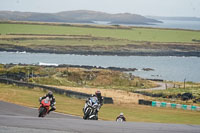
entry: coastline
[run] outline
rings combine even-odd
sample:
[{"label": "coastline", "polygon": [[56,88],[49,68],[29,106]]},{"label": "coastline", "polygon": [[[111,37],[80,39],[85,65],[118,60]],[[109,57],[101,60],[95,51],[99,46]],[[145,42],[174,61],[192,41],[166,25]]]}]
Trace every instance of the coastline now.
[{"label": "coastline", "polygon": [[190,57],[200,57],[200,51],[190,51],[186,52],[178,51],[146,51],[148,52],[142,51],[105,51],[83,50],[76,50],[76,49],[68,51],[64,51],[46,50],[36,50],[27,48],[17,49],[8,49],[0,48],[0,51],[3,52],[22,52],[37,53],[41,53],[58,54],[68,54],[83,55],[87,56],[88,55],[99,55],[104,56],[102,55],[111,56],[115,56],[113,55],[120,56],[178,56],[183,57],[181,56]]},{"label": "coastline", "polygon": [[[64,65],[66,67],[83,67],[89,69],[98,68],[103,69],[108,68],[114,70],[120,71],[124,71],[127,73],[134,73],[134,75],[150,79],[160,79],[172,81],[183,81],[184,77],[189,81],[195,82],[199,82],[199,76],[197,72],[198,71],[199,63],[198,63],[200,58],[192,56],[188,57],[182,56],[181,57],[175,56],[119,56],[113,55],[115,56],[98,55],[100,56],[94,55],[82,55],[66,54],[32,53],[25,51],[11,52],[7,52],[3,51],[5,52],[0,52],[1,60],[2,63],[11,65],[18,64],[25,64],[29,65],[30,64],[41,65],[56,66],[60,66]],[[148,70],[150,72],[144,72]]]}]

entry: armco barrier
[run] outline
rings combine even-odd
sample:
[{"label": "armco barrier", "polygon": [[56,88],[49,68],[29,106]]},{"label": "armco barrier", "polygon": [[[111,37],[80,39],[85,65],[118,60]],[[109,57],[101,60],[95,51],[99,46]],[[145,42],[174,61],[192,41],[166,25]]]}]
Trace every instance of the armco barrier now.
[{"label": "armco barrier", "polygon": [[[37,88],[42,88],[44,90],[50,90],[54,92],[59,94],[63,94],[69,97],[74,97],[80,99],[85,99],[91,96],[92,95],[84,93],[72,91],[70,90],[66,90],[54,87],[50,87],[48,86],[42,85],[31,83],[23,82],[10,79],[0,78],[0,82],[2,83],[11,84],[15,84],[19,86],[25,86],[30,88],[39,87]],[[113,99],[110,97],[104,97],[104,103],[107,104],[113,104]]]},{"label": "armco barrier", "polygon": [[[168,107],[173,108],[182,109],[187,110],[200,111],[200,107],[191,105],[186,105],[182,104],[181,106],[181,104],[169,103],[163,102],[153,101],[149,101],[141,99],[139,99],[139,104],[144,105],[149,105],[153,107],[166,107],[170,108]],[[148,103],[148,104],[145,103],[149,102]]]}]

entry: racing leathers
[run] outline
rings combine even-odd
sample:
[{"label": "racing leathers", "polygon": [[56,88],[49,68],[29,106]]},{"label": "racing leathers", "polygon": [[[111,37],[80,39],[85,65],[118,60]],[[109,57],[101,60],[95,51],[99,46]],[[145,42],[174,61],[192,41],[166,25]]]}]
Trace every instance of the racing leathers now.
[{"label": "racing leathers", "polygon": [[123,115],[119,115],[116,119],[117,122],[119,120],[117,119],[122,119],[122,121],[126,121],[126,119]]}]

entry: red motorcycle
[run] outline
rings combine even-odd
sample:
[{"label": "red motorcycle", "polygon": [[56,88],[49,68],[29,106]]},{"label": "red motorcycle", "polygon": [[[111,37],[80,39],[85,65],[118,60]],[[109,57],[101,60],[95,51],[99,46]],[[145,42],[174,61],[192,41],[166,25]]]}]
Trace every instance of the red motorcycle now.
[{"label": "red motorcycle", "polygon": [[48,97],[47,98],[42,100],[40,104],[40,106],[38,110],[39,114],[38,117],[46,117],[44,116],[48,113],[50,106],[50,101]]}]

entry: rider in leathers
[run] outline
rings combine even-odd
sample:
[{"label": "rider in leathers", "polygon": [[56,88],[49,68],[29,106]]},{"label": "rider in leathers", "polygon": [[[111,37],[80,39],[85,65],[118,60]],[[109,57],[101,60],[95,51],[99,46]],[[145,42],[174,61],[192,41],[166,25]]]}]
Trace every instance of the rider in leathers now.
[{"label": "rider in leathers", "polygon": [[51,108],[47,113],[49,114],[51,111],[55,111],[56,110],[55,103],[56,103],[55,98],[53,95],[53,93],[54,92],[50,91],[45,95],[46,96],[40,97],[40,104],[41,102],[41,101],[47,97],[49,97],[49,98],[51,105],[50,104]]},{"label": "rider in leathers", "polygon": [[121,114],[116,118],[116,122],[120,117],[123,121],[126,121],[126,118],[125,118],[123,113],[119,113]]}]

